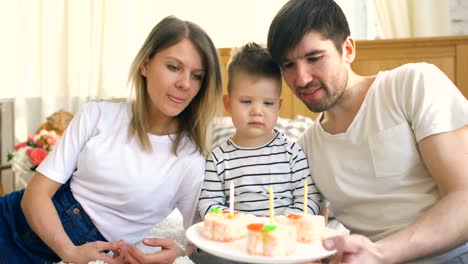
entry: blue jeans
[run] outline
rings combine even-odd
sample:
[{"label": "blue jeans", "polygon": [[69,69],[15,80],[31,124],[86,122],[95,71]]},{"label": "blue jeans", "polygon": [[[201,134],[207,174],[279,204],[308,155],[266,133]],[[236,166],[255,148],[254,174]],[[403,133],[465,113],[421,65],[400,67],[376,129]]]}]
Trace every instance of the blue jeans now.
[{"label": "blue jeans", "polygon": [[[8,194],[4,197],[0,197],[0,264],[13,263],[48,263],[61,261],[59,257],[32,231],[25,218],[20,205],[25,190],[21,190]],[[96,228],[89,217],[84,211],[79,203],[74,199],[69,186],[69,181],[57,191],[52,200],[65,231],[75,245],[81,245],[88,242],[99,241],[107,241]]]}]

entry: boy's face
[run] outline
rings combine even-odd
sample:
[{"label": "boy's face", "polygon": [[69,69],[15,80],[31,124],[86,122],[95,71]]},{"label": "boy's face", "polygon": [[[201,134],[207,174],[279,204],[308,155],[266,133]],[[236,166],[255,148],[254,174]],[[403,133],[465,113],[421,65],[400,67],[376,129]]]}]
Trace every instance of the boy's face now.
[{"label": "boy's face", "polygon": [[227,111],[231,114],[232,120],[236,129],[236,133],[233,139],[235,143],[244,146],[255,146],[266,143],[271,140],[274,134],[273,130],[278,119],[279,110],[281,105],[280,92],[280,88],[281,82],[272,78],[254,76],[241,72],[235,74],[232,84],[231,96],[224,96],[224,105]]}]

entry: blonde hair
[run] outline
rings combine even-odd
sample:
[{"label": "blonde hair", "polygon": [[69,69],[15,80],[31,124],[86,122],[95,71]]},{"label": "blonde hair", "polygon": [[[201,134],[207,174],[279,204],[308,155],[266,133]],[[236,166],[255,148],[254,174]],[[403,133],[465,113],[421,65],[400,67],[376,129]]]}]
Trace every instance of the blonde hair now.
[{"label": "blonde hair", "polygon": [[140,69],[141,65],[155,56],[156,53],[167,48],[177,43],[183,39],[189,39],[199,50],[202,55],[205,74],[200,90],[190,103],[177,117],[180,129],[174,141],[174,146],[173,150],[176,155],[180,141],[182,133],[186,132],[189,137],[197,147],[197,150],[204,154],[208,152],[207,132],[213,118],[218,114],[220,110],[222,91],[222,78],[218,53],[212,41],[205,31],[197,25],[191,22],[181,20],[173,16],[169,16],[160,21],[152,30],[136,56],[130,68],[129,81],[135,90],[136,98],[132,105],[132,117],[129,128],[129,139],[136,135],[140,147],[145,151],[151,152],[152,148],[147,134],[147,130],[149,114],[149,96],[147,90],[146,78],[141,74]]}]

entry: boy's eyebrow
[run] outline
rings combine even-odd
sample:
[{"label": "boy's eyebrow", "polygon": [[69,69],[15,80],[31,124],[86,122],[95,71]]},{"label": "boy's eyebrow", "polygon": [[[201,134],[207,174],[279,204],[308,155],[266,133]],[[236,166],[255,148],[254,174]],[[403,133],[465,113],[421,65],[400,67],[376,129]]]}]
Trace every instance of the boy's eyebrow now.
[{"label": "boy's eyebrow", "polygon": [[[239,95],[239,98],[242,99],[248,99],[257,98],[259,97],[247,95]],[[279,97],[260,97],[261,100],[278,100],[282,98]]]}]

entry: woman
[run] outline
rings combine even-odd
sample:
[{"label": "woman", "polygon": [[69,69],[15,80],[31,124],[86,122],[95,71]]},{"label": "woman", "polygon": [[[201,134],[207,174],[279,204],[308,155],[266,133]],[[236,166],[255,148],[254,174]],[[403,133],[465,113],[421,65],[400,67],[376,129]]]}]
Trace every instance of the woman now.
[{"label": "woman", "polygon": [[135,89],[136,97],[133,102],[90,102],[75,116],[56,148],[38,168],[37,172],[25,190],[12,193],[0,199],[1,220],[0,263],[36,263],[61,260],[74,263],[87,263],[93,260],[102,260],[108,263],[117,263],[117,259],[104,255],[106,251],[121,252],[128,261],[170,262],[184,253],[174,242],[162,239],[146,240],[148,245],[163,247],[161,252],[145,256],[133,246],[126,248],[124,243],[133,244],[143,239],[154,225],[162,220],[176,207],[182,212],[185,228],[190,225],[204,173],[204,160],[203,155],[206,151],[206,129],[219,108],[213,102],[221,102],[221,75],[217,52],[209,36],[195,24],[168,16],[154,27],[136,57],[131,67],[129,80]]}]

